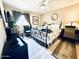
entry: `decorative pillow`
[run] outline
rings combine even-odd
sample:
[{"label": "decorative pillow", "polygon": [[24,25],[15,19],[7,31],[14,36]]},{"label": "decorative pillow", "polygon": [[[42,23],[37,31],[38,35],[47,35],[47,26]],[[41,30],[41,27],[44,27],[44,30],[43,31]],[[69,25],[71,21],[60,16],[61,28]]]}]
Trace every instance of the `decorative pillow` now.
[{"label": "decorative pillow", "polygon": [[54,24],[56,25],[51,25],[47,28],[52,30],[59,29],[59,24]]}]

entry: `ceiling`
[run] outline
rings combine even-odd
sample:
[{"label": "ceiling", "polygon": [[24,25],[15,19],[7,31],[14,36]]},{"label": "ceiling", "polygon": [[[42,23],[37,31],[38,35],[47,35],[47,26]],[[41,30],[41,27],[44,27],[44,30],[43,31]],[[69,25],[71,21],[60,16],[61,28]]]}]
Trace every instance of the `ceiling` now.
[{"label": "ceiling", "polygon": [[41,3],[43,0],[3,0],[4,5],[8,5],[9,7],[9,5],[15,8],[22,9],[20,10],[28,11],[35,12],[40,14],[48,12],[52,10],[56,10],[57,9],[66,7],[74,4],[79,3],[79,0],[46,0],[45,4],[46,4],[45,8],[41,9],[40,7]]}]

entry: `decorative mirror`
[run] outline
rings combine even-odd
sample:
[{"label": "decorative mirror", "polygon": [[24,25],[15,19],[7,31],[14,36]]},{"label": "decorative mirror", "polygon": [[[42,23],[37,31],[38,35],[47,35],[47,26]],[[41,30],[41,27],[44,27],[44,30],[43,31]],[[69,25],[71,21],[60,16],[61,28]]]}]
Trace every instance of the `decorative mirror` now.
[{"label": "decorative mirror", "polygon": [[56,20],[58,18],[58,14],[57,13],[53,13],[51,16],[52,21],[53,20]]}]

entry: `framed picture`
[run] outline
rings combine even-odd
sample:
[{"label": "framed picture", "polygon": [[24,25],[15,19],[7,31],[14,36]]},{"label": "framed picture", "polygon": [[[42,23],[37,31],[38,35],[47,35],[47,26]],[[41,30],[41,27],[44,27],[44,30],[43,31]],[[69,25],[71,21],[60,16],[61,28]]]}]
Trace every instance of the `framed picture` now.
[{"label": "framed picture", "polygon": [[39,23],[39,18],[37,16],[33,16],[33,23],[34,25],[38,25]]}]

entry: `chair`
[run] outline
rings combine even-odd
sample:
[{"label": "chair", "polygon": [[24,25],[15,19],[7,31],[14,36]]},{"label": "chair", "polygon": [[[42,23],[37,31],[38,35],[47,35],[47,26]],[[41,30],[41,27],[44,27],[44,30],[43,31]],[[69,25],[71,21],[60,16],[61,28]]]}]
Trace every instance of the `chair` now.
[{"label": "chair", "polygon": [[67,38],[75,39],[75,28],[77,27],[73,26],[65,26],[64,33],[64,35],[63,36]]},{"label": "chair", "polygon": [[30,36],[31,34],[31,27],[29,26],[24,26],[24,34],[25,32],[26,36]]}]

